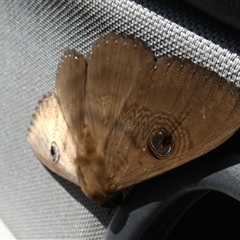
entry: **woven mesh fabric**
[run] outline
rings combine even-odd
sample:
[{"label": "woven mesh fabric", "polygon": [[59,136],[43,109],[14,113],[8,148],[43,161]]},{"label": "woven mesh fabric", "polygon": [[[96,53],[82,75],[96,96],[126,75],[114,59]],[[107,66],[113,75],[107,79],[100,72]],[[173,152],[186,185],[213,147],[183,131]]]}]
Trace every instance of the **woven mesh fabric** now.
[{"label": "woven mesh fabric", "polygon": [[0,216],[9,228],[18,239],[54,238],[63,239],[102,239],[114,212],[98,206],[90,202],[81,192],[79,188],[48,171],[39,163],[26,142],[26,136],[28,125],[37,102],[45,92],[54,91],[55,72],[61,55],[67,47],[76,49],[85,55],[90,49],[92,42],[102,35],[110,31],[121,32],[134,35],[140,37],[149,44],[157,58],[166,55],[175,55],[190,59],[217,72],[228,80],[236,83],[240,82],[239,63],[239,45],[240,35],[232,28],[215,20],[185,3],[178,0],[173,1],[156,1],[140,0],[136,1],[96,0],[92,1],[76,0],[61,1],[53,0],[36,1],[0,0],[0,97]]}]

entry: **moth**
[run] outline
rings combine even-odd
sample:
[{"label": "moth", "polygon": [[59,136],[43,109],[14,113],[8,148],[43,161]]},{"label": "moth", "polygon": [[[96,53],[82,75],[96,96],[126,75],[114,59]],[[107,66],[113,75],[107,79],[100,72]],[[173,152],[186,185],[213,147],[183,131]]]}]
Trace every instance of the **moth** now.
[{"label": "moth", "polygon": [[56,92],[47,94],[39,102],[28,130],[28,141],[33,151],[37,157],[45,166],[64,178],[80,186],[85,195],[92,200],[100,204],[104,204],[121,192],[129,187],[180,166],[208,152],[221,144],[240,128],[240,107],[239,92],[237,88],[215,73],[192,62],[175,57],[164,57],[156,60],[152,51],[141,39],[119,34],[110,33],[101,37],[93,44],[91,52],[85,57],[74,50],[66,50],[59,65],[56,76]]}]

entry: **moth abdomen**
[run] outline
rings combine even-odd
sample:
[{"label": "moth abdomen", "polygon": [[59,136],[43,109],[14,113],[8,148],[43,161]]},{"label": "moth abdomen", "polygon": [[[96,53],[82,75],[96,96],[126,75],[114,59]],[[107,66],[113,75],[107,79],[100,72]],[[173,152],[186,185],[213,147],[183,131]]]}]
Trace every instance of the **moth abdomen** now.
[{"label": "moth abdomen", "polygon": [[79,158],[75,163],[77,166],[79,184],[84,193],[92,200],[100,204],[104,204],[112,198],[118,194],[111,188],[111,184],[113,176],[110,171],[109,167],[106,160],[103,156],[96,154],[92,155],[84,155]]}]

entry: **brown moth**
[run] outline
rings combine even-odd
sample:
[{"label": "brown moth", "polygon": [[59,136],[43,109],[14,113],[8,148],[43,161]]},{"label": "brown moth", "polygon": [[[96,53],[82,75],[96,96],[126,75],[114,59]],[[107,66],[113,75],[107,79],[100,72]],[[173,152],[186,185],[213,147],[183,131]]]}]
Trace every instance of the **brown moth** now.
[{"label": "brown moth", "polygon": [[56,93],[51,93],[45,96],[39,103],[28,131],[28,141],[32,149],[40,161],[47,167],[59,175],[80,186],[87,197],[100,204],[104,204],[123,190],[131,186],[177,167],[204,154],[217,147],[232,135],[240,127],[240,103],[238,89],[215,73],[189,61],[173,57],[165,57],[155,60],[152,52],[144,42],[137,38],[110,33],[98,39],[93,45],[92,52],[85,58],[73,50],[67,50],[63,56],[57,72],[56,83]]}]

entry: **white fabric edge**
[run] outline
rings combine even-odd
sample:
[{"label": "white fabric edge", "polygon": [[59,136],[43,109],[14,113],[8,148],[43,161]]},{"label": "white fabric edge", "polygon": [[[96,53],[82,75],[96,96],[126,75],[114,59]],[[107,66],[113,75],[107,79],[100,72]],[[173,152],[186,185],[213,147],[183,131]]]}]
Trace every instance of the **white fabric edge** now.
[{"label": "white fabric edge", "polygon": [[10,240],[16,240],[16,239],[8,228],[2,220],[0,217],[0,240],[4,240],[8,239],[8,240],[12,239]]}]

